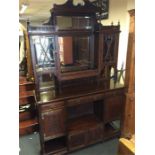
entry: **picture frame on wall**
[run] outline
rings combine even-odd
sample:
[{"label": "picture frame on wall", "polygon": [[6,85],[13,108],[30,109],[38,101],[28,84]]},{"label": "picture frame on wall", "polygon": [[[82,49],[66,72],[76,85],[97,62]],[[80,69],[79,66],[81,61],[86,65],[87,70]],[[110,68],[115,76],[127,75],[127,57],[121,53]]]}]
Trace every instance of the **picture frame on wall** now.
[{"label": "picture frame on wall", "polygon": [[108,19],[109,13],[109,0],[90,0],[88,1],[92,2],[92,4],[100,8],[101,9],[101,13],[97,15],[97,18],[101,20],[106,19]]}]

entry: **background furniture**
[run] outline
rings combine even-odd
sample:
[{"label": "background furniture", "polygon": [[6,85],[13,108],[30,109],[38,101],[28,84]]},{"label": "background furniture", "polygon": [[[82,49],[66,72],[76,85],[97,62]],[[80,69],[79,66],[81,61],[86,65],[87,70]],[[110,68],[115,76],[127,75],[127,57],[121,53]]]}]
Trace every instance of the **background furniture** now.
[{"label": "background furniture", "polygon": [[135,131],[135,10],[131,10],[129,11],[130,17],[130,27],[129,34],[128,47],[127,56],[126,69],[125,86],[126,84],[125,99],[125,106],[122,130],[122,139],[120,139],[119,151],[119,155],[128,154],[126,153],[130,152],[130,154],[134,154],[135,140],[132,139],[134,139]]},{"label": "background furniture", "polygon": [[[29,134],[35,131],[38,131],[38,123],[36,109],[35,103],[34,94],[33,92],[35,88],[34,77],[32,67],[31,55],[30,51],[28,34],[27,33],[26,28],[23,28],[22,24],[21,27],[23,32],[22,39],[23,39],[22,41],[24,53],[20,53],[20,54],[24,54],[24,57],[20,64],[19,77],[19,133],[20,137],[22,135]],[[20,47],[21,49],[21,46]]]},{"label": "background furniture", "polygon": [[34,92],[35,87],[34,82],[27,81],[26,78],[27,77],[20,77],[19,86],[19,132],[20,136],[22,135],[29,134],[33,132],[38,131],[38,122],[36,113],[35,100],[33,90]]}]

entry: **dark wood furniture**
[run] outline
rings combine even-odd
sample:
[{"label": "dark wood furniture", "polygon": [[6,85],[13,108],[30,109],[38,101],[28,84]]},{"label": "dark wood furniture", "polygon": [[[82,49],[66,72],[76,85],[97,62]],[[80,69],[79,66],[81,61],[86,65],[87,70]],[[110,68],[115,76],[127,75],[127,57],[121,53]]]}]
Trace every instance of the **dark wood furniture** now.
[{"label": "dark wood furniture", "polygon": [[[35,79],[36,92],[35,90],[36,101],[39,117],[41,153],[46,155],[53,154],[64,154],[113,137],[120,135],[121,120],[124,97],[124,86],[120,86],[116,81],[117,75],[117,68],[118,46],[120,29],[119,25],[102,26],[97,20],[96,13],[100,13],[100,10],[89,2],[88,0],[84,0],[85,4],[84,6],[79,5],[75,7],[72,3],[72,0],[68,0],[64,5],[55,5],[51,11],[51,17],[48,24],[52,24],[54,25],[36,26],[29,26],[29,35],[31,48],[33,67]],[[115,70],[112,76],[112,70]]]},{"label": "dark wood furniture", "polygon": [[[131,10],[129,11],[130,17],[130,23],[129,36],[128,45],[126,67],[126,72],[125,83],[126,87],[125,94],[125,102],[123,118],[122,133],[119,145],[119,155],[127,154],[131,155],[135,154],[135,139],[132,137],[134,137],[135,133],[135,10]],[[133,138],[134,139],[134,143],[133,140]]]}]

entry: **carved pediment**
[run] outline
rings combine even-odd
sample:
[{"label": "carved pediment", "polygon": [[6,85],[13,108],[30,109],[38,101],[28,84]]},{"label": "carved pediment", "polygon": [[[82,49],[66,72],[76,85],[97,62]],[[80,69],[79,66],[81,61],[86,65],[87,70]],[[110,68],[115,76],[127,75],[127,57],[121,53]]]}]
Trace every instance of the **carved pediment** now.
[{"label": "carved pediment", "polygon": [[52,10],[51,8],[51,13],[54,13],[56,15],[77,15],[75,14],[81,15],[79,14],[84,15],[90,15],[88,16],[94,15],[94,16],[101,11],[100,8],[94,5],[89,0],[85,0],[77,1],[80,3],[74,3],[74,1],[73,0],[69,0],[65,3],[60,5],[54,4]]}]

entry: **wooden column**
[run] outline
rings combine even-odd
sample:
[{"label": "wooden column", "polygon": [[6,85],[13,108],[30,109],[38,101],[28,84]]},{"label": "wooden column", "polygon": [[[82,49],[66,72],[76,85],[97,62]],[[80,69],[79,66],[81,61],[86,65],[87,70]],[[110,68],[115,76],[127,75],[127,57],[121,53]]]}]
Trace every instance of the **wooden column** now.
[{"label": "wooden column", "polygon": [[135,10],[131,10],[129,11],[130,17],[130,27],[129,31],[128,46],[126,61],[126,76],[125,81],[126,91],[125,95],[126,101],[125,105],[124,118],[123,128],[122,133],[123,137],[127,137],[130,138],[135,132]]},{"label": "wooden column", "polygon": [[135,137],[134,139],[135,131],[135,10],[131,10],[129,11],[130,17],[130,25],[128,43],[128,47],[126,61],[126,71],[125,84],[126,88],[125,95],[125,102],[123,123],[122,130],[122,138],[119,139],[119,144],[118,155],[134,155],[135,153]]}]

